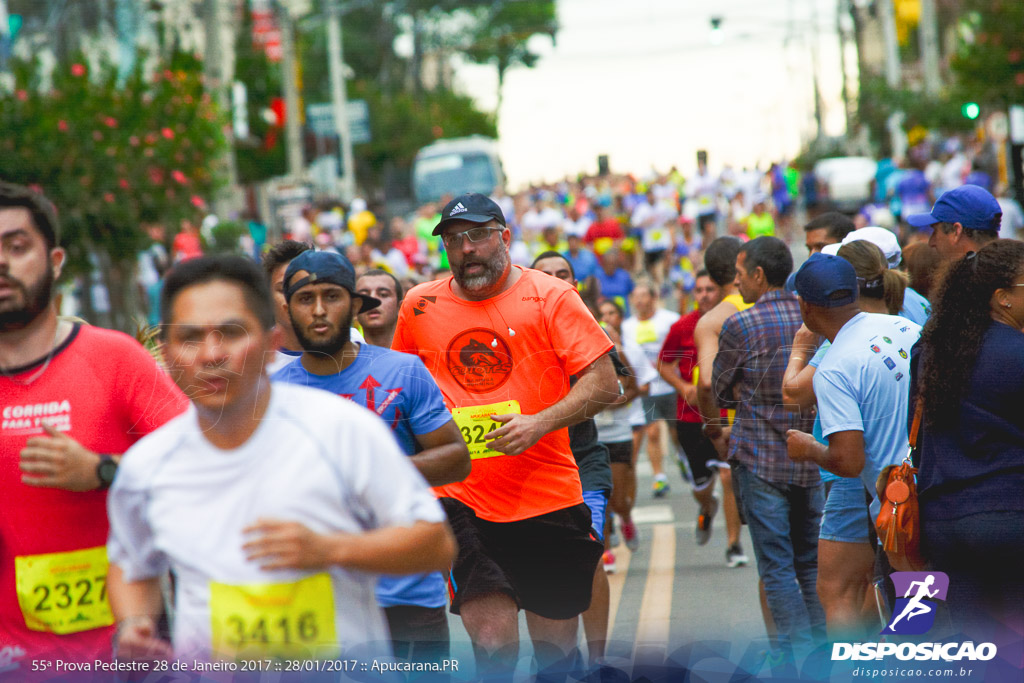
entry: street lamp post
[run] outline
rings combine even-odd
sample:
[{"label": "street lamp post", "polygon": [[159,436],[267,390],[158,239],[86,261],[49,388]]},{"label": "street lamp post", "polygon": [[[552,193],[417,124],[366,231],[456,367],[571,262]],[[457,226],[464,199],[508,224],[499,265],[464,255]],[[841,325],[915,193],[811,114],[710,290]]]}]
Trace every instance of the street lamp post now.
[{"label": "street lamp post", "polygon": [[339,141],[342,165],[341,186],[340,190],[342,199],[349,203],[355,195],[355,174],[351,135],[347,112],[346,76],[344,70],[341,19],[336,0],[325,0],[328,34],[328,61],[333,117]]}]

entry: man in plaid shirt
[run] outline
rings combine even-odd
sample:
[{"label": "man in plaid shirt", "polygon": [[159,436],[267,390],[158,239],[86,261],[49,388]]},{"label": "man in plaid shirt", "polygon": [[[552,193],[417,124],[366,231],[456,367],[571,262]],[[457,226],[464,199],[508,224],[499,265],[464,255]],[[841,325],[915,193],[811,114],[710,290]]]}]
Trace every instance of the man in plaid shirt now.
[{"label": "man in plaid shirt", "polygon": [[[814,636],[824,635],[824,614],[816,592],[818,535],[825,494],[816,465],[791,461],[787,456],[786,432],[790,429],[809,430],[813,420],[783,409],[782,382],[793,337],[802,323],[798,300],[783,289],[794,264],[785,242],[767,235],[744,244],[736,258],[737,286],[744,302],[757,304],[726,319],[720,335],[719,350],[713,366],[712,385],[719,405],[737,410],[728,445],[728,455],[753,543],[759,572],[782,647],[808,651]],[[720,425],[709,424],[708,435],[715,438]]]}]

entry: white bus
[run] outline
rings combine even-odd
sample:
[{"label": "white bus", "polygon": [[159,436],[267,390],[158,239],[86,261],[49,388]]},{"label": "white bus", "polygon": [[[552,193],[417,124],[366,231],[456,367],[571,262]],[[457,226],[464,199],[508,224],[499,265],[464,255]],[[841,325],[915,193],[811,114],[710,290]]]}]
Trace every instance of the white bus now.
[{"label": "white bus", "polygon": [[419,150],[413,163],[412,176],[413,193],[418,204],[436,201],[446,194],[455,196],[469,191],[489,195],[498,187],[504,187],[505,180],[495,140],[482,136],[469,137],[440,140]]}]

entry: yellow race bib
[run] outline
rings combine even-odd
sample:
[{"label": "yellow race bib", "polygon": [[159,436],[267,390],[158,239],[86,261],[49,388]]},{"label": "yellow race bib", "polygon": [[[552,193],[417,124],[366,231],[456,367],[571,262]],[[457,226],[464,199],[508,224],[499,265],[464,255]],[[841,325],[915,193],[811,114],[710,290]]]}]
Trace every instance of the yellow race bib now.
[{"label": "yellow race bib", "polygon": [[452,416],[461,432],[470,454],[471,459],[479,459],[507,455],[491,448],[485,437],[503,425],[491,419],[491,415],[521,414],[520,404],[515,400],[480,406],[472,406],[453,409]]},{"label": "yellow race bib", "polygon": [[341,653],[336,634],[333,587],[329,573],[319,573],[294,582],[230,585],[210,581],[210,600],[212,647],[216,655],[231,659],[254,656],[287,659],[334,659]]},{"label": "yellow race bib", "polygon": [[641,345],[648,343],[656,343],[658,340],[657,330],[653,319],[638,321],[636,332],[636,344]]},{"label": "yellow race bib", "polygon": [[106,593],[106,581],[108,566],[106,547],[101,546],[75,551],[15,557],[16,587],[19,605],[28,629],[64,635],[113,625],[114,621]]}]

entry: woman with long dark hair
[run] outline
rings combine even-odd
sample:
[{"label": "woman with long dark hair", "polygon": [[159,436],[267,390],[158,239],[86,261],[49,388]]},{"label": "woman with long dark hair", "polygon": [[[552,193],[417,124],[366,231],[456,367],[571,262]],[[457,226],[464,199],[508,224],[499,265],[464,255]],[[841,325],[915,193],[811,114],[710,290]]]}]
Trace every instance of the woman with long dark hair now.
[{"label": "woman with long dark hair", "polygon": [[922,334],[920,359],[915,359],[914,380],[919,389],[916,400],[924,400],[919,477],[923,549],[933,568],[949,575],[948,603],[956,627],[985,636],[994,628],[1024,628],[1024,390],[1024,243],[1000,238],[953,264],[936,294],[934,311]]}]

